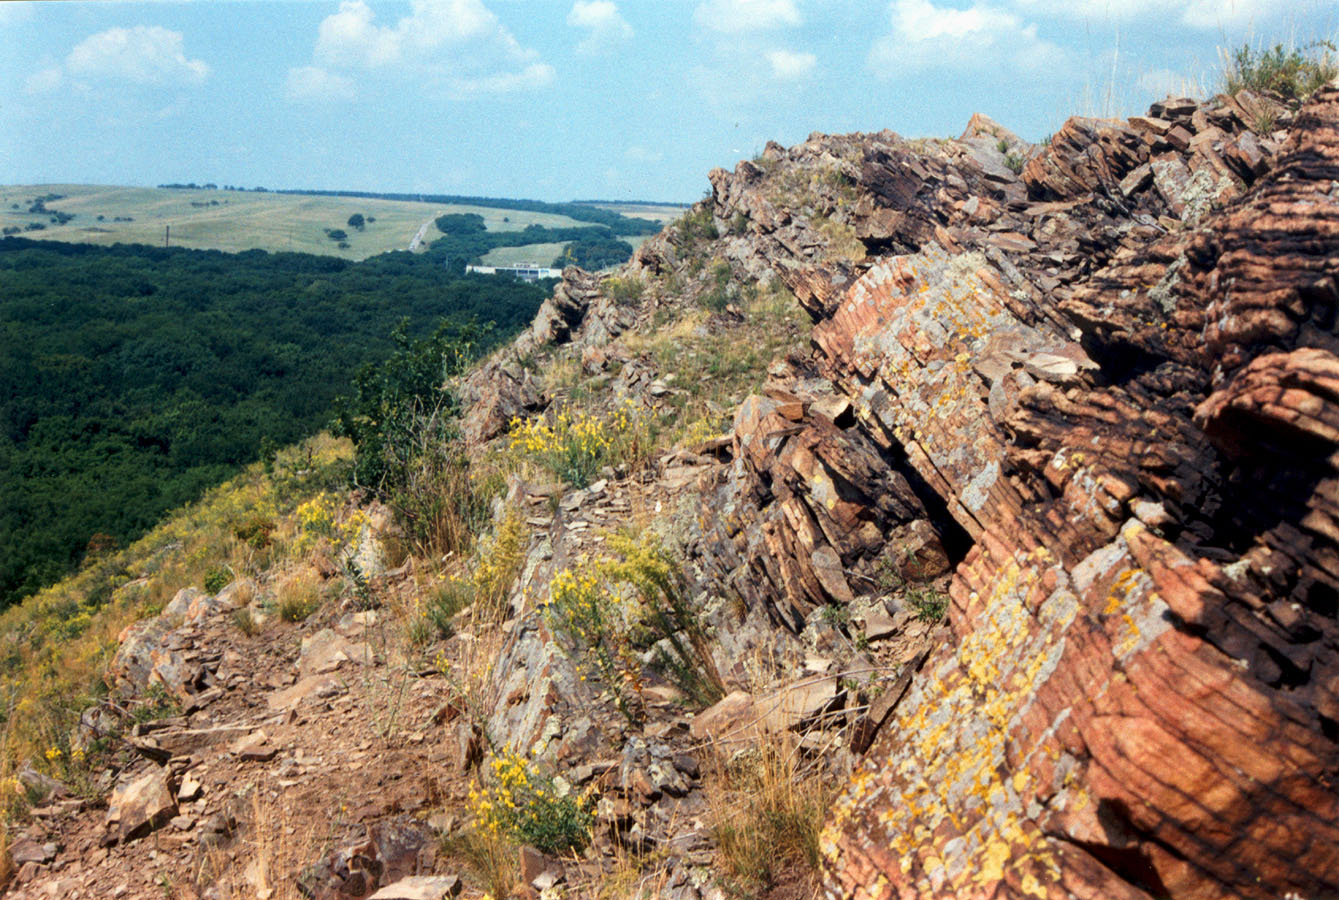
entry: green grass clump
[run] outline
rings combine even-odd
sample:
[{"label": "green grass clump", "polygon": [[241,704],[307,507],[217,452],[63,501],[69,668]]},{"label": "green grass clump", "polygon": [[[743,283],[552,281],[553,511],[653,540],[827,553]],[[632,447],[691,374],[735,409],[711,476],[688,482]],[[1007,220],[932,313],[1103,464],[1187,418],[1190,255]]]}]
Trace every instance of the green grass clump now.
[{"label": "green grass clump", "polygon": [[1300,47],[1286,47],[1282,44],[1275,44],[1272,48],[1258,49],[1243,45],[1234,51],[1224,53],[1225,58],[1222,80],[1224,92],[1231,94],[1244,90],[1276,92],[1289,99],[1304,99],[1325,84],[1339,76],[1339,61],[1334,44],[1328,41],[1315,41]]}]

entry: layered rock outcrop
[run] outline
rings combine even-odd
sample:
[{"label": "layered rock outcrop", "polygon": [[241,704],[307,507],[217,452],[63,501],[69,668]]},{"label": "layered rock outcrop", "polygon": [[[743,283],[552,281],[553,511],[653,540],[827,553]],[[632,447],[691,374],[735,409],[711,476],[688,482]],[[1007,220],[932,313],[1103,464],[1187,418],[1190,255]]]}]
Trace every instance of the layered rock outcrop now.
[{"label": "layered rock outcrop", "polygon": [[[877,593],[880,570],[929,578],[951,571],[949,632],[930,653],[906,652],[904,675],[857,725],[850,746],[868,753],[825,830],[826,884],[830,897],[1319,897],[1339,894],[1339,512],[1339,350],[1334,317],[1339,291],[1339,89],[1325,89],[1299,111],[1248,92],[1203,103],[1170,99],[1127,121],[1072,119],[1043,147],[1030,146],[982,116],[955,142],[905,142],[893,134],[824,136],[712,173],[713,196],[700,208],[721,236],[713,248],[741,281],[781,278],[813,319],[812,350],[774,365],[763,392],[736,409],[729,436],[703,448],[700,518],[683,535],[700,597],[734,597],[734,612],[708,607],[720,672],[733,687],[743,679],[742,660],[763,643],[784,657],[823,607],[847,608]],[[526,346],[576,341],[597,366],[609,341],[637,322],[573,272]],[[644,245],[632,268],[650,279],[678,273],[697,240],[684,225]]]},{"label": "layered rock outcrop", "polygon": [[[846,599],[837,578],[887,549],[892,531],[908,521],[930,525],[953,561],[951,639],[931,655],[857,774],[824,836],[832,897],[1314,897],[1339,893],[1336,574],[1334,313],[1339,262],[1339,91],[1328,89],[1290,119],[1286,143],[1250,132],[1261,97],[1167,102],[1126,123],[1073,119],[1012,178],[977,140],[922,153],[884,134],[860,142],[860,166],[844,165],[854,203],[833,192],[826,207],[853,227],[870,256],[849,266],[808,250],[753,162],[713,175],[717,218],[744,212],[758,236],[750,245],[795,291],[815,320],[813,361],[849,426],[840,432],[842,478],[832,472],[833,416],[816,415],[782,380],[736,416],[736,445],[753,474],[750,525],[704,549],[763,602],[822,603]],[[817,138],[788,155],[852,160],[853,138]]]}]

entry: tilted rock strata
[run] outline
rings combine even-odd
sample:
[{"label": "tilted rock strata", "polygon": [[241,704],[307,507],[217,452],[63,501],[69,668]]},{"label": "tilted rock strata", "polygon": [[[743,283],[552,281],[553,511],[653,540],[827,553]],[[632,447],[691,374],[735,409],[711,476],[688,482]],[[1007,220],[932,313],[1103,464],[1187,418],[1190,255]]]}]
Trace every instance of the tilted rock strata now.
[{"label": "tilted rock strata", "polygon": [[[701,596],[734,600],[707,605],[719,672],[735,688],[760,647],[790,662],[818,610],[870,597],[881,558],[911,559],[928,576],[953,566],[951,637],[926,658],[917,652],[878,713],[883,726],[824,834],[828,895],[855,897],[1320,897],[1339,892],[1338,657],[1334,462],[1339,420],[1334,314],[1339,263],[1339,92],[1328,90],[1295,115],[1264,96],[1166,101],[1125,122],[1074,118],[1043,148],[1029,147],[982,117],[956,142],[905,142],[893,134],[815,137],[711,174],[717,250],[740,279],[782,278],[814,320],[813,353],[774,366],[763,394],[739,406],[728,441],[712,442],[697,478],[702,513],[685,540]],[[613,307],[583,273],[573,272],[521,348],[577,343],[588,372],[623,352],[608,343],[636,317]],[[534,741],[569,692],[538,627],[514,630],[507,665],[547,675],[491,724],[496,731]],[[677,275],[700,241],[681,225],[644,244],[631,267],[648,278]],[[1261,137],[1250,129],[1271,117],[1285,130]],[[852,746],[863,751],[877,725],[869,722]]]},{"label": "tilted rock strata", "polygon": [[[954,641],[932,656],[851,786],[825,836],[831,893],[857,897],[1228,897],[1327,896],[1339,891],[1339,755],[1336,751],[1335,470],[1334,272],[1339,268],[1339,201],[1331,192],[1339,165],[1339,91],[1329,90],[1304,109],[1275,167],[1240,203],[1200,219],[1204,230],[1161,239],[1149,267],[1122,255],[1061,305],[1077,343],[1013,292],[987,260],[933,246],[871,267],[814,332],[827,364],[873,433],[898,446],[975,540],[952,583]],[[1088,148],[1067,129],[1023,174],[1063,195],[1110,187],[1139,161],[1135,155],[1090,184],[1070,175],[1071,158],[1134,152],[1090,132]],[[1008,365],[991,365],[1002,336],[1009,336]]]}]

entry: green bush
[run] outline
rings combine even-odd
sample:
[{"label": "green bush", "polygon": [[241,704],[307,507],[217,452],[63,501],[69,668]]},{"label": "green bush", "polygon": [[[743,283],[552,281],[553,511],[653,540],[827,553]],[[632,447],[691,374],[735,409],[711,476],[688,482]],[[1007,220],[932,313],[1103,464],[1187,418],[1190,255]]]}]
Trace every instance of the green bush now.
[{"label": "green bush", "polygon": [[391,334],[398,348],[384,364],[365,366],[354,378],[354,396],[337,398],[333,431],[354,441],[356,452],[353,477],[356,485],[367,488],[391,507],[409,537],[421,550],[443,553],[465,548],[485,508],[480,498],[470,487],[467,462],[457,437],[458,399],[446,383],[464,372],[477,356],[481,346],[491,339],[491,329],[447,322],[426,340],[410,341],[402,325]]},{"label": "green bush", "polygon": [[716,240],[719,236],[710,206],[704,203],[693,208],[679,220],[679,228],[686,241],[693,244],[703,241]]},{"label": "green bush", "polygon": [[483,788],[470,790],[468,805],[483,830],[492,834],[504,833],[545,853],[554,855],[583,849],[589,841],[594,816],[580,797],[561,791],[554,779],[541,773],[520,754],[503,749],[491,764],[492,778]]},{"label": "green bush", "polygon": [[628,305],[640,300],[645,290],[645,282],[639,277],[632,274],[627,276],[615,276],[605,279],[602,283],[602,287],[606,295],[620,305]]},{"label": "green bush", "polygon": [[1286,48],[1281,43],[1266,49],[1255,49],[1246,44],[1226,55],[1222,79],[1224,91],[1230,94],[1243,90],[1276,92],[1290,99],[1304,99],[1325,84],[1339,76],[1339,62],[1335,57],[1335,45],[1328,41],[1315,41],[1300,48]]},{"label": "green bush", "polygon": [[227,566],[219,565],[210,568],[205,576],[203,584],[204,590],[210,594],[216,594],[233,581],[233,574]]}]

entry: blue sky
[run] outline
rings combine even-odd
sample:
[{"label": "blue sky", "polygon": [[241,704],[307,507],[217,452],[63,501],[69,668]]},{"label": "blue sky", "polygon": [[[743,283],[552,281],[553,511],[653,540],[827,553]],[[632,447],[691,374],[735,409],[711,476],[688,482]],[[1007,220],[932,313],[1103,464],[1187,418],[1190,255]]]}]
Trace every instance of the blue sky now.
[{"label": "blue sky", "polygon": [[636,0],[414,0],[410,2],[11,2],[0,4],[0,183],[66,182],[147,185],[189,181],[252,186],[478,194],[546,199],[694,200],[707,189],[706,172],[756,154],[769,139],[792,145],[811,133],[892,130],[906,136],[956,136],[976,110],[1034,140],[1056,129],[1068,114],[1131,114],[1166,93],[1213,88],[1221,46],[1334,38],[1339,27],[1339,0]]}]

